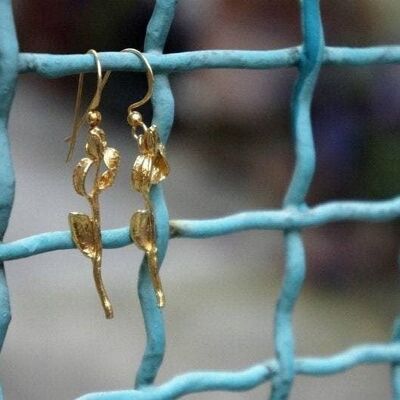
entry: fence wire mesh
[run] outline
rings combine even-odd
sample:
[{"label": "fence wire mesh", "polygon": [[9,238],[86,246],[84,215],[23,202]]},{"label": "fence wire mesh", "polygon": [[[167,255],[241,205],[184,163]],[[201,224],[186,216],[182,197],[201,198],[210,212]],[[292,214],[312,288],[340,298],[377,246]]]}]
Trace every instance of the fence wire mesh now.
[{"label": "fence wire mesh", "polygon": [[[391,366],[391,382],[393,399],[400,400],[400,320],[395,322],[391,342],[360,345],[329,357],[296,358],[292,321],[294,308],[302,287],[306,269],[305,253],[301,230],[337,221],[364,221],[377,222],[395,220],[400,216],[400,197],[382,201],[340,201],[308,207],[305,201],[315,169],[315,153],[310,112],[314,89],[322,65],[355,66],[374,64],[400,64],[400,46],[387,46],[364,48],[326,47],[318,0],[300,0],[303,42],[299,47],[268,51],[238,51],[224,50],[198,51],[173,54],[163,54],[164,45],[175,14],[177,0],[157,0],[147,30],[144,48],[146,55],[156,74],[155,90],[153,98],[154,122],[159,128],[162,141],[167,143],[174,117],[174,100],[168,77],[169,73],[207,68],[232,68],[265,69],[294,67],[298,69],[298,78],[292,96],[292,124],[296,161],[293,176],[281,209],[244,212],[210,220],[170,220],[161,185],[153,188],[151,195],[155,210],[159,256],[162,262],[170,238],[205,238],[253,229],[283,231],[285,243],[285,266],[281,292],[276,306],[274,340],[276,358],[238,372],[191,372],[177,377],[159,386],[152,386],[163,359],[165,347],[165,335],[163,315],[157,307],[145,262],[141,265],[138,282],[139,294],[147,336],[147,343],[142,361],[137,373],[135,389],[115,392],[94,393],[83,396],[80,400],[115,399],[124,400],[171,399],[198,392],[211,391],[245,391],[271,381],[271,400],[288,399],[296,375],[320,376],[340,373],[362,364],[386,363]],[[14,198],[14,176],[7,135],[7,124],[18,74],[32,72],[47,78],[53,78],[95,70],[92,55],[59,55],[19,53],[12,13],[12,0],[0,0],[0,91],[2,95],[0,103],[0,231],[2,239],[6,230]],[[11,318],[8,291],[3,262],[56,250],[74,248],[69,232],[49,232],[0,245],[0,341],[2,345]],[[123,71],[143,71],[142,63],[131,54],[100,53],[104,69]],[[103,232],[104,249],[117,248],[131,244],[127,227]]]}]

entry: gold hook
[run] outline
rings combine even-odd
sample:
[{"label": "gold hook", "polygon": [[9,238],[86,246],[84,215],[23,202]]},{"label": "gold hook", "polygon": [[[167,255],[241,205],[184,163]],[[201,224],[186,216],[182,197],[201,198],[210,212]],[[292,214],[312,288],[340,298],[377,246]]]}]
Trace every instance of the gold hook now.
[{"label": "gold hook", "polygon": [[79,112],[81,108],[81,103],[82,99],[84,78],[85,73],[80,73],[79,77],[77,93],[74,110],[74,118],[72,132],[70,136],[66,140],[66,142],[69,142],[69,148],[66,160],[67,163],[69,161],[73,153],[79,130],[86,118],[88,112],[92,111],[97,109],[100,103],[101,97],[102,92],[109,78],[111,72],[107,71],[103,79],[102,70],[100,59],[96,50],[90,49],[87,53],[92,54],[95,60],[96,67],[97,71],[97,82],[96,91],[88,107],[83,115],[79,118]]},{"label": "gold hook", "polygon": [[143,105],[152,97],[154,84],[154,74],[151,66],[145,56],[139,50],[132,48],[127,48],[121,51],[124,52],[129,52],[139,57],[145,66],[146,68],[146,74],[148,86],[148,90],[144,97],[140,100],[131,104],[128,108],[128,114],[137,108]]}]

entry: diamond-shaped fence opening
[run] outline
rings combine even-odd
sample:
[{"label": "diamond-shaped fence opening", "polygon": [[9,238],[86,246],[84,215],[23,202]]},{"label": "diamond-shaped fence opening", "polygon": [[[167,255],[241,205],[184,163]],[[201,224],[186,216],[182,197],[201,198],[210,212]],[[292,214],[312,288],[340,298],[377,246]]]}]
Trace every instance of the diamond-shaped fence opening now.
[{"label": "diamond-shaped fence opening", "polygon": [[[228,50],[198,51],[174,54],[163,54],[163,49],[175,12],[177,0],[157,0],[147,30],[145,48],[146,55],[156,74],[155,92],[153,98],[154,121],[159,126],[162,142],[167,142],[173,120],[174,102],[168,79],[169,73],[205,68],[234,68],[265,69],[293,67],[298,69],[298,77],[292,97],[292,124],[296,161],[293,176],[285,197],[283,207],[277,210],[250,211],[208,220],[181,220],[169,221],[167,208],[161,187],[155,187],[151,194],[154,203],[157,223],[157,238],[160,260],[164,257],[169,239],[183,237],[196,239],[218,236],[251,229],[284,231],[285,267],[281,292],[276,307],[274,329],[274,343],[276,358],[238,372],[191,372],[177,377],[159,386],[152,385],[162,362],[165,342],[164,321],[156,304],[146,265],[141,266],[139,277],[140,298],[147,334],[147,343],[144,355],[136,376],[136,388],[131,390],[88,394],[79,399],[84,400],[107,399],[171,399],[198,392],[209,391],[246,391],[271,380],[271,400],[289,399],[295,376],[301,374],[316,376],[335,374],[363,364],[388,363],[391,367],[391,380],[393,399],[400,400],[400,322],[395,323],[392,341],[388,343],[362,344],[329,357],[295,358],[295,339],[292,326],[293,311],[303,284],[306,267],[302,230],[336,221],[368,221],[373,222],[396,220],[400,215],[400,197],[382,201],[339,201],[308,207],[305,200],[315,169],[315,153],[310,113],[313,91],[322,65],[337,65],[400,64],[400,46],[388,46],[361,48],[325,47],[323,29],[318,0],[299,0],[302,21],[303,43],[298,47],[267,51],[234,51]],[[19,53],[10,0],[0,0],[0,201],[0,230],[2,238],[7,228],[14,195],[14,177],[7,137],[7,123],[18,73],[33,72],[48,79],[95,70],[92,55],[59,55]],[[55,250],[68,249],[74,247],[69,232],[49,232],[0,245],[0,258],[2,262]],[[100,54],[104,70],[143,71],[142,63],[132,55],[114,52]],[[9,297],[3,266],[0,271],[0,339],[3,344],[10,319]],[[104,249],[122,247],[131,243],[127,227],[103,232]]]}]

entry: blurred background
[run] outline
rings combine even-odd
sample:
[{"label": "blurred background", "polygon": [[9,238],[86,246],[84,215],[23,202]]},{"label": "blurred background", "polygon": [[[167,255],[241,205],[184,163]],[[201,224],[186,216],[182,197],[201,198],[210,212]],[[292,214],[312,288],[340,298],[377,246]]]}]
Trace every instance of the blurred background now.
[{"label": "blurred background", "polygon": [[[142,254],[133,246],[104,252],[104,280],[115,309],[115,320],[105,321],[94,287],[89,261],[76,250],[55,252],[6,263],[13,317],[0,362],[0,375],[7,400],[71,399],[92,391],[131,388],[144,348],[144,331],[136,291],[137,273]],[[176,102],[176,119],[167,149],[172,171],[164,185],[171,218],[204,218],[224,215],[248,209],[280,208],[293,168],[293,147],[290,128],[290,96],[296,77],[295,68],[266,71],[230,70],[202,70],[170,75]],[[161,274],[166,294],[167,353],[157,384],[189,370],[206,369],[237,370],[273,357],[273,314],[283,272],[282,233],[260,231],[204,240],[172,240]],[[389,341],[392,323],[399,309],[397,256],[400,230],[398,223],[371,224],[354,222],[333,224],[305,231],[308,266],[306,283],[296,310],[294,322],[298,355],[329,355],[361,342]],[[339,199],[385,199],[400,193],[400,91],[399,66],[374,66],[358,68],[323,67],[315,95],[313,116],[318,168],[308,198],[309,205]],[[50,81],[31,75],[20,76],[10,123],[10,134],[17,179],[16,198],[6,242],[49,230],[68,230],[67,212],[88,210],[85,201],[73,192],[71,180],[73,165],[83,155],[84,131],[81,135],[72,163],[65,165],[66,146],[62,139],[68,136],[72,122],[77,76]],[[84,53],[90,48],[107,52],[134,46],[142,51],[145,29],[153,8],[153,1],[28,1],[14,0],[21,52]],[[165,52],[211,49],[273,49],[294,46],[301,42],[299,11],[296,1],[181,0]],[[125,227],[133,211],[141,206],[141,199],[130,191],[129,170],[137,150],[125,121],[127,106],[145,92],[145,80],[142,74],[114,73],[104,93],[101,107],[109,144],[121,150],[122,166],[116,185],[102,195],[103,228]],[[362,46],[400,43],[400,3],[395,0],[360,0],[356,2],[322,2],[327,45]],[[346,374],[323,378],[296,378],[292,399],[390,399],[389,366],[359,367]],[[247,393],[213,393],[193,395],[192,399],[266,399],[268,384]],[[149,122],[151,109],[144,111]],[[93,85],[86,89],[89,97]]]}]

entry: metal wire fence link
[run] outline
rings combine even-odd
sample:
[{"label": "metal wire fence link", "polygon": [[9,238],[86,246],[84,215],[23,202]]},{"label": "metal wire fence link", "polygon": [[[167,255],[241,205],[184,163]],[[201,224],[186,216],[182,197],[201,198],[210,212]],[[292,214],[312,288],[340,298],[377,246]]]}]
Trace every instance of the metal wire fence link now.
[{"label": "metal wire fence link", "polygon": [[[270,400],[283,400],[289,398],[294,379],[299,374],[317,376],[335,374],[363,364],[386,363],[392,368],[391,381],[393,399],[400,400],[400,320],[395,323],[391,341],[387,343],[363,344],[325,358],[296,358],[292,321],[294,308],[302,287],[306,268],[305,253],[301,230],[336,221],[352,220],[377,222],[394,220],[400,217],[400,197],[377,202],[347,201],[333,202],[310,208],[304,202],[315,170],[315,153],[310,111],[314,88],[322,65],[356,66],[374,64],[400,64],[400,46],[357,48],[326,47],[318,0],[300,0],[303,42],[299,47],[268,51],[199,51],[174,54],[163,54],[163,49],[175,12],[177,0],[157,0],[147,30],[145,45],[146,55],[156,74],[155,88],[153,99],[154,121],[159,128],[161,140],[165,143],[168,139],[174,116],[174,101],[168,78],[169,73],[205,68],[232,68],[265,69],[294,67],[298,69],[298,77],[292,96],[292,125],[296,162],[293,176],[281,209],[244,212],[210,220],[170,220],[161,185],[154,187],[151,193],[155,213],[160,263],[164,257],[170,238],[205,238],[253,229],[268,230],[280,230],[284,232],[286,262],[281,292],[276,306],[274,341],[276,358],[238,372],[191,372],[174,378],[159,386],[152,386],[162,362],[165,348],[165,335],[163,315],[156,305],[145,261],[140,268],[138,285],[147,336],[147,343],[142,362],[137,372],[135,389],[123,391],[87,394],[79,400],[167,400],[202,391],[246,391],[271,380]],[[0,0],[0,214],[0,239],[6,231],[14,196],[14,175],[8,143],[7,124],[18,73],[34,72],[48,79],[95,70],[92,55],[59,55],[19,53],[10,0]],[[0,245],[0,343],[3,343],[10,319],[9,296],[2,262],[56,250],[74,248],[69,232],[49,232]],[[100,53],[104,70],[143,71],[143,64],[130,53]],[[105,249],[117,248],[131,244],[127,227],[102,232]]]}]

